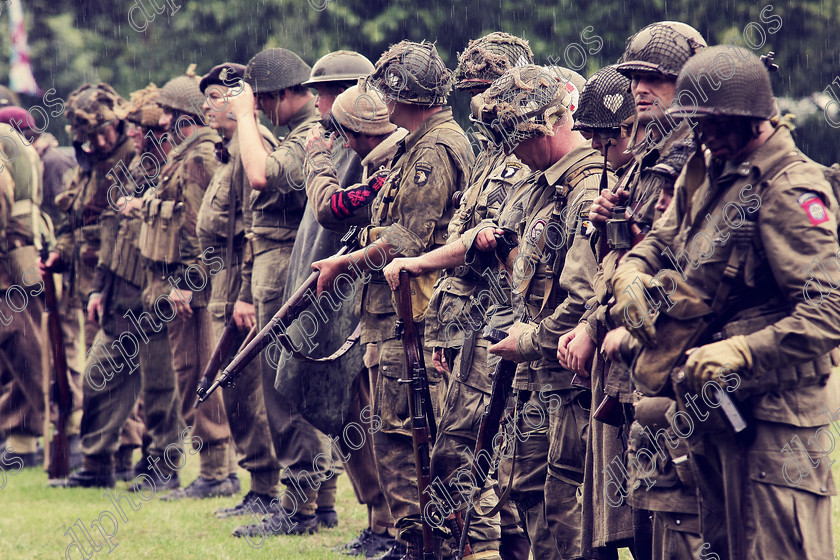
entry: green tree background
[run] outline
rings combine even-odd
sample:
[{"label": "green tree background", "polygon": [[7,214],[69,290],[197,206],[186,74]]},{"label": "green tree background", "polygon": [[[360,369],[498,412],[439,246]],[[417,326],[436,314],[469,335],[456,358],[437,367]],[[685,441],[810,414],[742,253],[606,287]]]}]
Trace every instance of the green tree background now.
[{"label": "green tree background", "polygon": [[[822,91],[838,76],[840,52],[835,42],[840,16],[840,0],[819,0],[770,2],[673,0],[574,2],[567,0],[450,0],[411,0],[153,0],[23,0],[34,72],[41,89],[56,88],[58,97],[65,98],[77,86],[88,81],[107,81],[125,96],[152,81],[160,85],[184,71],[194,61],[202,73],[221,61],[246,62],[263,48],[282,46],[296,52],[311,64],[325,53],[342,48],[357,50],[374,61],[391,44],[403,39],[436,41],[439,52],[451,69],[469,40],[498,29],[529,39],[539,64],[559,60],[564,66],[579,67],[584,77],[619,58],[627,37],[648,23],[659,20],[681,20],[699,29],[709,43],[732,42],[749,47],[759,55],[774,50],[781,70],[772,78],[777,96],[800,98]],[[811,103],[797,106],[800,143],[811,156],[825,163],[839,159],[836,148],[838,135]],[[133,29],[128,20],[129,10],[139,3],[151,19],[142,33]],[[8,75],[9,33],[0,33],[0,79]],[[465,124],[469,100],[455,94],[452,99],[458,119]],[[54,118],[49,130],[62,135],[64,122]],[[135,8],[135,26],[144,27],[143,14]],[[24,105],[41,104],[41,98],[24,96]],[[164,12],[157,15],[154,4]]]}]

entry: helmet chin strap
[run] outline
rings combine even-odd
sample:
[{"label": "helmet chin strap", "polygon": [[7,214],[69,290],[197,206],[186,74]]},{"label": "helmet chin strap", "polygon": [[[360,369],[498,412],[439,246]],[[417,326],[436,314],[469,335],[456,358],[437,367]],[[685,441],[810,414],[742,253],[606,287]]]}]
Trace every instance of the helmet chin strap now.
[{"label": "helmet chin strap", "polygon": [[608,157],[609,149],[613,144],[612,139],[607,139],[604,145],[604,161],[603,170],[600,182],[600,191],[602,191],[608,187]]}]

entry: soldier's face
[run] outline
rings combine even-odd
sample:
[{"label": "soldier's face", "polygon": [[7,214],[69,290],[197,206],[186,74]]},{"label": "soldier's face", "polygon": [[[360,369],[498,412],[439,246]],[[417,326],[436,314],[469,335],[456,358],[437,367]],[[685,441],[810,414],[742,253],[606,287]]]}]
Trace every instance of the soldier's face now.
[{"label": "soldier's face", "polygon": [[144,137],[144,129],[141,127],[133,123],[127,123],[126,135],[134,141],[135,151],[138,155],[144,153],[144,145],[146,141]]},{"label": "soldier's face", "polygon": [[166,108],[164,109],[158,123],[160,127],[165,130],[169,130],[173,123],[174,114]]},{"label": "soldier's face", "polygon": [[119,139],[118,124],[117,120],[100,126],[93,132],[87,134],[79,133],[76,134],[76,141],[80,143],[84,152],[91,153],[108,154],[112,152]]},{"label": "soldier's face", "polygon": [[292,115],[287,112],[284,108],[285,106],[284,102],[287,97],[284,92],[264,93],[255,94],[257,106],[269,119],[274,126],[283,126],[288,123]]},{"label": "soldier's face", "polygon": [[315,101],[315,106],[319,111],[322,118],[330,111],[336,98],[341,93],[340,89],[333,86],[319,84],[312,87],[318,92]]},{"label": "soldier's face", "polygon": [[598,151],[602,156],[606,155],[608,161],[614,170],[621,167],[625,164],[632,158],[632,154],[625,154],[629,138],[621,138],[620,129],[594,129],[587,131],[580,131],[581,135],[586,139],[591,141],[592,148]]},{"label": "soldier's face", "polygon": [[656,215],[656,219],[662,216],[670,205],[672,201],[674,193],[673,185],[666,181],[661,188],[660,193],[655,206]]},{"label": "soldier's face", "polygon": [[545,136],[540,134],[521,141],[511,150],[507,147],[504,148],[506,155],[514,154],[523,163],[531,169],[535,171],[543,171],[550,166],[546,164],[547,160],[545,146]]},{"label": "soldier's face", "polygon": [[703,117],[697,119],[697,131],[699,139],[711,152],[714,158],[730,161],[736,161],[746,152],[752,138],[751,129],[749,121],[736,118],[718,117]]},{"label": "soldier's face", "polygon": [[637,117],[648,111],[655,111],[654,118],[664,118],[663,111],[669,107],[674,98],[676,81],[661,74],[660,73],[631,73],[631,91],[635,104]]},{"label": "soldier's face", "polygon": [[204,102],[202,105],[202,109],[209,121],[209,126],[214,129],[218,130],[225,138],[230,138],[236,130],[237,125],[237,121],[232,118],[232,114],[227,105],[227,94],[220,86],[212,86],[207,88]]}]

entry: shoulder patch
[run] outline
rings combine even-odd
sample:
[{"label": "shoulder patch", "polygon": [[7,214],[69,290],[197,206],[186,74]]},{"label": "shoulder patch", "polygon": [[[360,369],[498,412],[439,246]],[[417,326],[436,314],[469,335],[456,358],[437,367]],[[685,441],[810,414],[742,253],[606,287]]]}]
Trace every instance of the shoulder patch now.
[{"label": "shoulder patch", "polygon": [[505,179],[509,178],[513,176],[521,169],[522,165],[518,163],[508,163],[505,167],[501,174],[501,178],[505,178]]},{"label": "shoulder patch", "polygon": [[415,168],[414,181],[417,185],[421,186],[425,185],[428,181],[431,174],[433,170],[433,166],[427,163],[423,162],[419,162],[415,164]]},{"label": "shoulder patch", "polygon": [[533,223],[528,233],[528,238],[534,245],[538,242],[546,225],[546,220],[540,219]]},{"label": "shoulder patch", "polygon": [[812,225],[818,225],[829,220],[829,213],[819,196],[814,193],[805,193],[798,198],[798,203],[805,211]]}]

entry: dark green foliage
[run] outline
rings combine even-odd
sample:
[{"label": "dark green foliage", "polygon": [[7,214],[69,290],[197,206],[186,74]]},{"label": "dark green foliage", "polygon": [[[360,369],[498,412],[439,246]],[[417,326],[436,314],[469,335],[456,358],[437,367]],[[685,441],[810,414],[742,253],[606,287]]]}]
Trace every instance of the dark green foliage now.
[{"label": "dark green foliage", "polygon": [[[586,77],[602,66],[617,61],[627,37],[650,22],[669,19],[687,22],[702,32],[710,44],[731,40],[754,48],[758,55],[774,49],[781,71],[772,81],[778,96],[801,97],[824,89],[838,74],[840,51],[834,42],[840,19],[840,0],[785,1],[776,3],[733,0],[710,2],[679,0],[573,2],[569,0],[462,0],[417,2],[406,0],[169,0],[180,7],[173,16],[165,0],[139,0],[151,14],[150,1],[166,9],[139,34],[128,23],[128,10],[136,1],[84,0],[23,0],[35,75],[43,90],[54,86],[62,99],[79,84],[92,80],[106,80],[124,95],[153,81],[160,85],[184,71],[190,62],[196,62],[200,73],[225,60],[245,63],[262,48],[280,46],[296,51],[310,64],[328,52],[342,48],[357,50],[375,61],[388,46],[402,39],[435,41],[445,64],[454,69],[458,54],[471,39],[499,29],[529,39],[539,64],[555,60],[561,65],[578,67]],[[9,33],[0,33],[0,77],[8,74]],[[469,101],[454,93],[452,100],[458,119],[465,124]],[[820,145],[837,138],[835,131],[823,122]],[[59,132],[65,123],[55,118],[49,130]],[[595,35],[604,41],[597,53]],[[26,98],[29,103],[41,102],[39,98]],[[784,21],[779,29],[775,15]],[[2,24],[7,27],[5,11]]]}]

